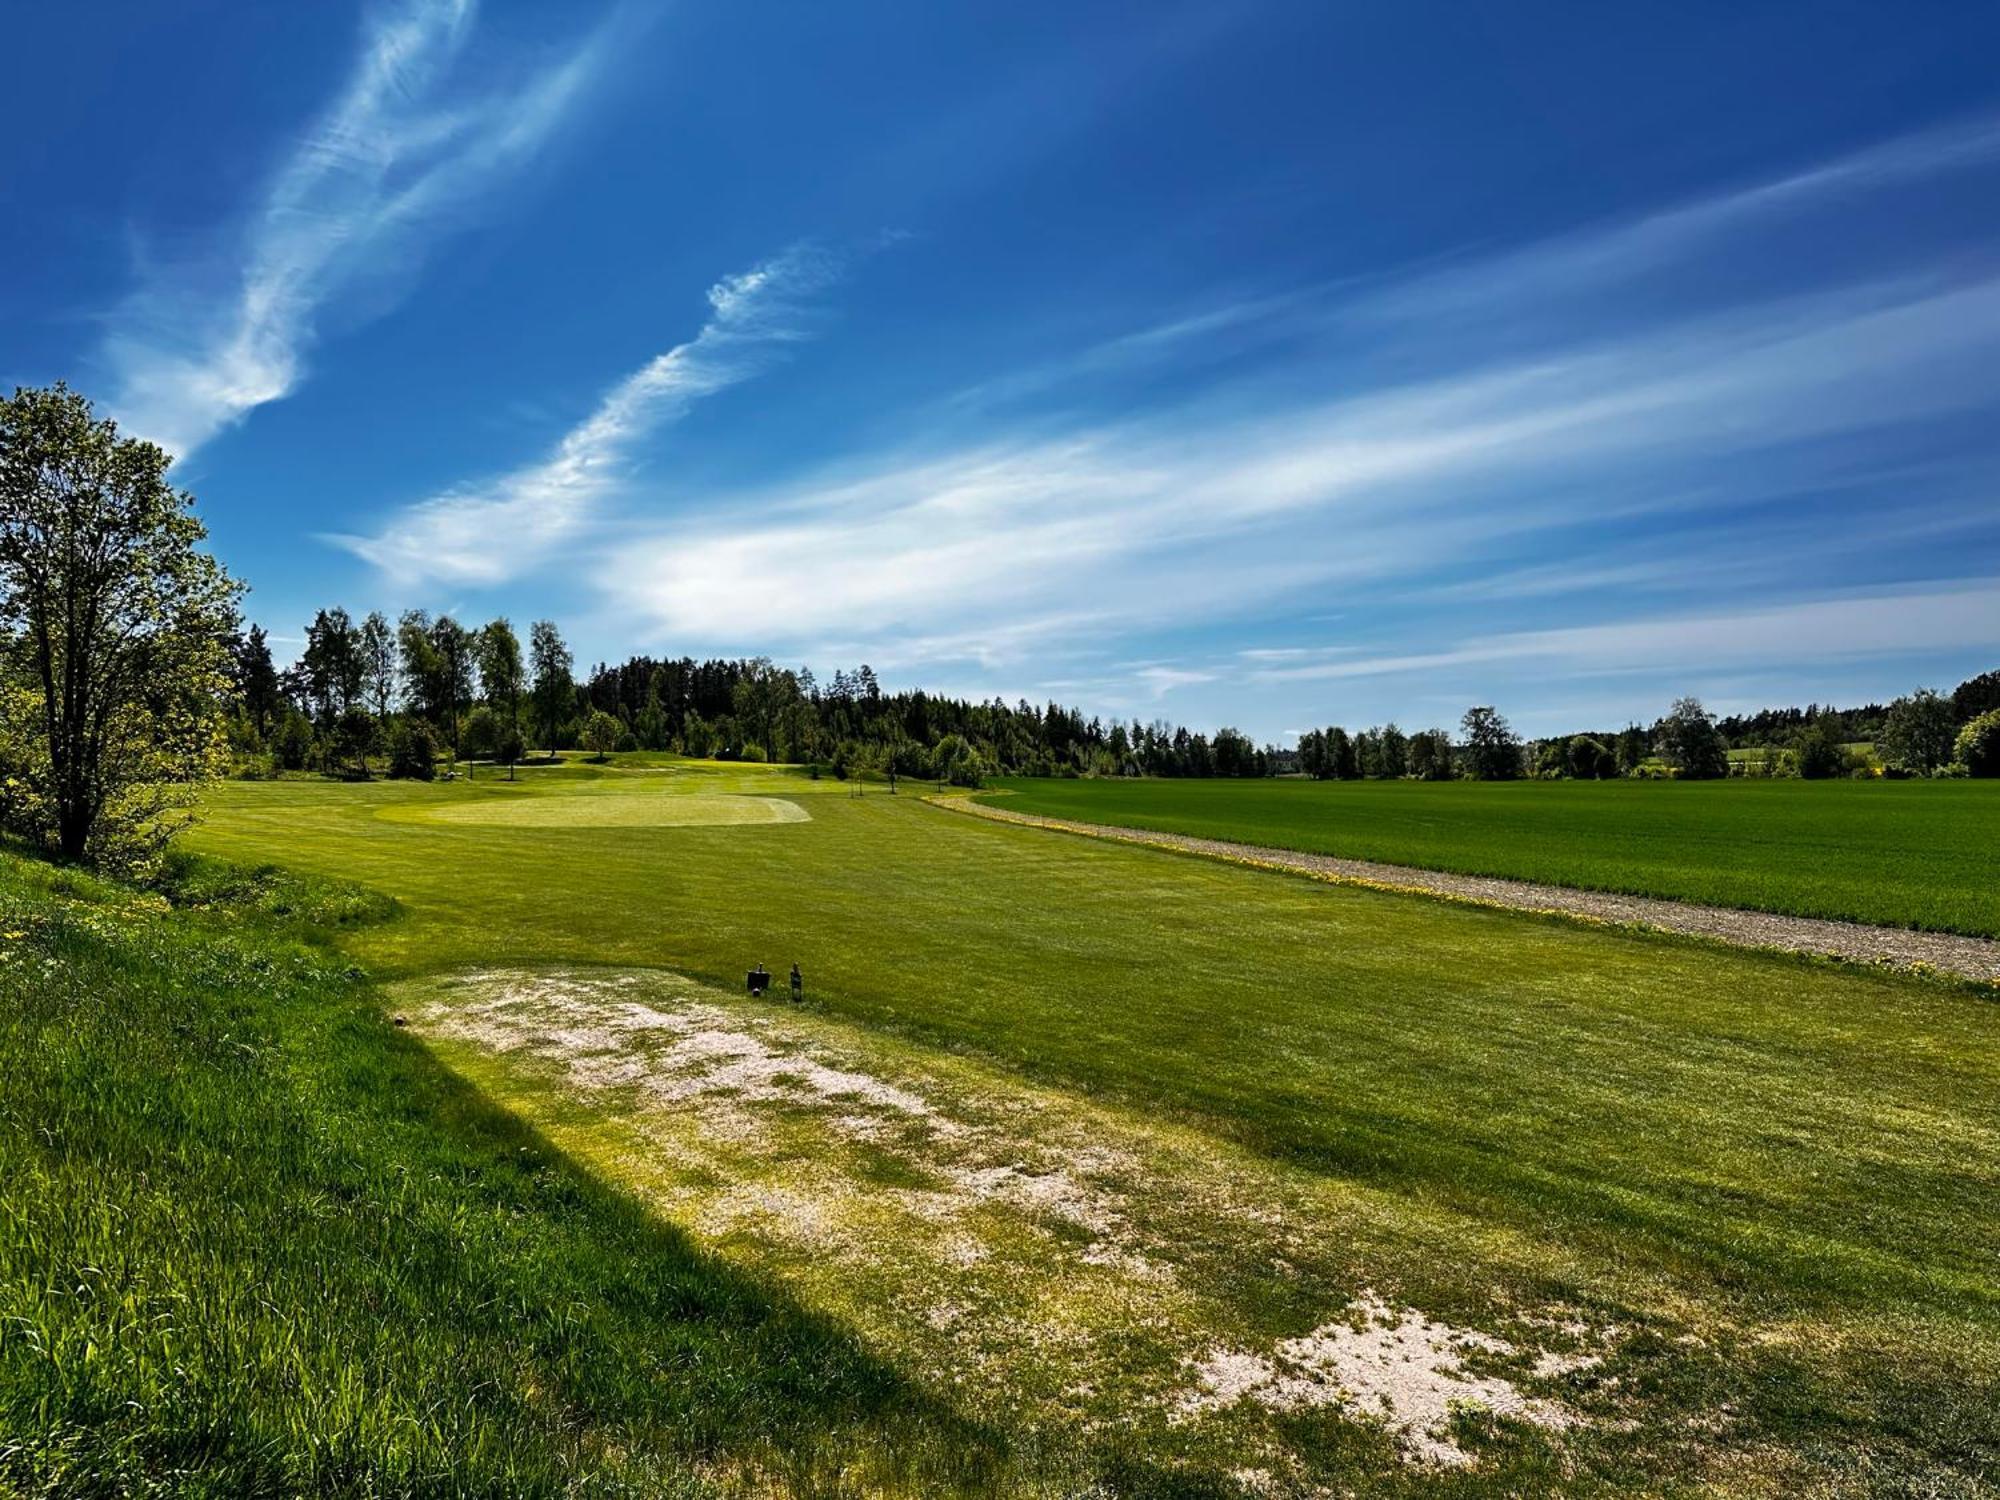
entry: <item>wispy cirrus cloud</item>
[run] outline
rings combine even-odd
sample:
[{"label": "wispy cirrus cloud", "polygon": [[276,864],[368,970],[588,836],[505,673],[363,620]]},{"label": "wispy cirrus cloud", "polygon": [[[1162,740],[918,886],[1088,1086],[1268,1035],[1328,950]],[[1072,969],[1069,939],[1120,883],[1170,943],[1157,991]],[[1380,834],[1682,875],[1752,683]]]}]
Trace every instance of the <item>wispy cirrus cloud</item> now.
[{"label": "wispy cirrus cloud", "polygon": [[1115,634],[1271,609],[1284,598],[1413,583],[1496,544],[1575,526],[1580,491],[1599,525],[1675,510],[1695,482],[1725,474],[1746,455],[1782,450],[1795,485],[1816,479],[1814,448],[1834,433],[1947,417],[2000,399],[2000,278],[1922,295],[1894,286],[1646,336],[1261,416],[1180,411],[1165,419],[893,459],[871,469],[728,498],[717,513],[654,536],[627,536],[595,569],[626,608],[667,637],[725,643],[740,629],[741,603],[770,578],[788,579],[786,609],[761,627],[808,651],[832,640],[949,644],[1006,638],[1026,647],[1035,618]]},{"label": "wispy cirrus cloud", "polygon": [[475,26],[475,0],[408,0],[370,20],[344,87],[277,169],[264,197],[228,241],[200,258],[156,269],[115,314],[101,354],[112,378],[111,407],[125,426],[184,457],[251,411],[296,389],[329,301],[367,286],[377,292],[420,262],[431,241],[540,150],[572,109],[603,49],[596,36],[535,67],[467,82],[466,56]]},{"label": "wispy cirrus cloud", "polygon": [[563,436],[547,458],[487,481],[426,499],[407,508],[372,535],[327,537],[403,584],[428,580],[469,585],[492,585],[530,570],[578,533],[601,502],[629,477],[634,451],[648,437],[681,417],[695,402],[759,374],[788,345],[809,335],[800,300],[835,275],[835,261],[813,247],[796,247],[708,290],[709,317],[694,337],[654,357],[607,392],[589,416]]},{"label": "wispy cirrus cloud", "polygon": [[1893,589],[1839,591],[1835,595],[1761,607],[1640,618],[1565,628],[1507,633],[1437,651],[1352,658],[1340,653],[1327,659],[1261,667],[1254,673],[1261,682],[1321,682],[1390,675],[1434,674],[1446,668],[1532,661],[1539,671],[1584,675],[1638,671],[1651,672],[1693,661],[1713,670],[1922,654],[1944,644],[1966,649],[2000,649],[2000,578],[1949,580]]}]

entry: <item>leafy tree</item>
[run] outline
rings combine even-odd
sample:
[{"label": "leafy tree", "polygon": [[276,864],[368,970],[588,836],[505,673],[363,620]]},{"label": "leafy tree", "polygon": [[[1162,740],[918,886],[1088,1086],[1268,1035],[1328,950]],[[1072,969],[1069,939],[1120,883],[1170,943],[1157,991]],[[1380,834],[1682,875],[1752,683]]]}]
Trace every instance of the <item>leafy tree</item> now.
[{"label": "leafy tree", "polygon": [[1965,766],[1967,774],[1981,778],[2000,777],[2000,708],[1994,708],[1975,717],[1962,728],[1955,742],[1955,760]]},{"label": "leafy tree", "polygon": [[487,704],[476,705],[464,718],[461,748],[464,755],[470,759],[496,759],[501,736],[501,724],[499,718]]},{"label": "leafy tree", "polygon": [[1667,714],[1656,727],[1656,739],[1661,752],[1684,779],[1718,779],[1728,775],[1727,748],[1714,720],[1697,697],[1687,696],[1674,701]]},{"label": "leafy tree", "polygon": [[1920,689],[1906,697],[1900,698],[1891,705],[1884,724],[1882,747],[1886,761],[1930,775],[1952,758],[1957,726],[1952,702],[1932,689]]},{"label": "leafy tree", "polygon": [[1634,723],[1629,725],[1617,735],[1615,747],[1617,772],[1624,775],[1631,775],[1645,762],[1651,751],[1650,740],[1645,730]]},{"label": "leafy tree", "polygon": [[1448,735],[1442,728],[1417,732],[1411,737],[1409,749],[1409,774],[1419,780],[1434,781],[1450,779],[1453,773],[1451,743]]},{"label": "leafy tree", "polygon": [[431,725],[421,717],[410,716],[399,720],[390,730],[388,774],[393,779],[433,780],[435,775],[436,746]]},{"label": "leafy tree", "polygon": [[503,726],[518,733],[520,704],[525,682],[520,644],[508,620],[503,616],[490,622],[478,632],[475,649],[482,694]]},{"label": "leafy tree", "polygon": [[1257,752],[1251,741],[1237,729],[1225,727],[1217,731],[1212,746],[1214,775],[1228,777],[1243,777],[1257,774]]},{"label": "leafy tree", "polygon": [[364,672],[359,633],[345,608],[321,609],[307,628],[306,646],[301,661],[312,709],[321,734],[332,736],[339,717],[362,696]]},{"label": "leafy tree", "polygon": [[342,765],[351,765],[364,779],[368,774],[367,756],[376,748],[379,737],[379,722],[361,705],[357,703],[343,711],[336,722],[332,751]]},{"label": "leafy tree", "polygon": [[442,615],[430,627],[431,644],[435,655],[436,682],[433,715],[439,716],[456,754],[460,746],[460,714],[471,701],[476,654],[474,635],[448,615]]},{"label": "leafy tree", "polygon": [[121,438],[113,422],[95,419],[89,401],[60,384],[48,390],[21,389],[0,404],[0,647],[6,676],[23,690],[7,695],[10,720],[16,704],[34,709],[7,726],[21,795],[8,800],[7,818],[14,831],[71,859],[132,866],[152,858],[182,820],[192,786],[218,773],[222,755],[221,708],[227,693],[238,586],[198,544],[206,538],[189,494],[168,484],[169,455],[151,443]]},{"label": "leafy tree", "polygon": [[433,625],[427,612],[414,608],[399,616],[396,635],[402,706],[406,712],[426,717],[440,727],[444,717],[443,707],[442,661],[432,637]]},{"label": "leafy tree", "polygon": [[597,761],[602,762],[615,747],[625,731],[622,722],[614,716],[602,710],[593,710],[585,721],[580,739],[583,748],[591,752]]},{"label": "leafy tree", "polygon": [[396,686],[396,637],[386,617],[379,610],[370,612],[364,619],[357,634],[357,647],[362,683],[361,698],[377,718],[386,718],[391,708]]},{"label": "leafy tree", "polygon": [[1392,720],[1380,730],[1376,748],[1376,775],[1386,779],[1400,779],[1408,772],[1408,738]]},{"label": "leafy tree", "polygon": [[532,695],[536,716],[544,732],[545,745],[552,757],[555,751],[557,732],[570,713],[575,701],[572,656],[553,621],[541,620],[531,624],[530,655],[533,678]]},{"label": "leafy tree", "polygon": [[1816,720],[1799,733],[1794,742],[1798,775],[1805,779],[1827,779],[1841,775],[1846,767],[1845,749],[1836,731],[1825,717]]},{"label": "leafy tree", "polygon": [[1980,674],[1961,683],[1952,694],[1952,706],[1955,717],[1962,724],[1983,714],[2000,708],[2000,669]]},{"label": "leafy tree", "polygon": [[1519,776],[1521,769],[1521,743],[1504,717],[1491,706],[1476,706],[1467,710],[1461,721],[1464,758],[1468,774],[1480,780],[1506,780]]},{"label": "leafy tree", "polygon": [[1357,778],[1359,774],[1359,761],[1353,741],[1344,728],[1336,726],[1328,731],[1328,742],[1327,753],[1332,768],[1330,773],[1333,778],[1344,780]]},{"label": "leafy tree", "polygon": [[949,734],[940,739],[932,754],[934,775],[939,782],[975,789],[983,784],[983,766],[978,752],[962,735]]},{"label": "leafy tree", "polygon": [[314,731],[310,719],[298,710],[288,708],[283,714],[273,737],[273,758],[280,769],[294,771],[303,770],[311,761],[315,747]]},{"label": "leafy tree", "polygon": [[1578,735],[1569,740],[1565,749],[1565,767],[1567,774],[1576,779],[1608,779],[1618,775],[1618,761],[1612,750],[1593,737],[1586,735]]},{"label": "leafy tree", "polygon": [[1302,773],[1315,780],[1324,779],[1330,774],[1330,764],[1326,752],[1326,735],[1324,730],[1315,729],[1299,734],[1296,751],[1299,769]]}]

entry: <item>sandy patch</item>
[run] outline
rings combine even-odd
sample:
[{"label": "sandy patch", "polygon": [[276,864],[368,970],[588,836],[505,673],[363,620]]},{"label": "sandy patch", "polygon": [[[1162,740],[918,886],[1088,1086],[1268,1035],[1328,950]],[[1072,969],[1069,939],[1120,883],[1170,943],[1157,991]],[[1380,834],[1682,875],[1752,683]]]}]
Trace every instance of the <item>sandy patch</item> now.
[{"label": "sandy patch", "polygon": [[[1515,1355],[1513,1346],[1494,1336],[1433,1321],[1414,1309],[1392,1307],[1373,1293],[1365,1293],[1348,1308],[1348,1320],[1330,1322],[1305,1335],[1279,1342],[1267,1356],[1223,1348],[1191,1366],[1199,1389],[1184,1404],[1188,1412],[1215,1410],[1248,1398],[1277,1411],[1340,1404],[1362,1418],[1380,1420],[1396,1432],[1408,1451],[1425,1462],[1452,1465],[1470,1463],[1472,1456],[1450,1439],[1447,1430],[1455,1408],[1475,1407],[1551,1429],[1568,1428],[1576,1419],[1559,1405],[1527,1396],[1501,1375],[1471,1373],[1465,1366],[1467,1357],[1481,1353],[1504,1357]],[[1584,1360],[1544,1353],[1536,1359],[1535,1374],[1550,1375],[1581,1367]]]}]

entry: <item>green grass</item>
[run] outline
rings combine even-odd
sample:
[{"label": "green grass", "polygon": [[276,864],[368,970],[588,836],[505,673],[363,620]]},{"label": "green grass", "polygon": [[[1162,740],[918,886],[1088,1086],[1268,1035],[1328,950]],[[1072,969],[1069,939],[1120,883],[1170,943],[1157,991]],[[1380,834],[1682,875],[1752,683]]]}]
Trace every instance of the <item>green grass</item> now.
[{"label": "green grass", "polygon": [[0,1495],[615,1494],[843,1493],[865,1480],[942,1493],[984,1492],[992,1476],[1014,1471],[1003,1439],[964,1420],[784,1291],[696,1249],[674,1228],[573,1166],[537,1132],[493,1107],[387,1020],[348,962],[301,937],[354,926],[379,899],[325,882],[182,868],[174,884],[193,912],[0,853],[0,1417]]},{"label": "green grass", "polygon": [[2000,848],[2000,783],[1957,781],[1522,782],[1518,783],[1313,782],[1290,779],[1248,782],[1177,780],[1015,780],[997,804],[1016,811],[1384,862],[1818,917],[2000,937],[2000,887],[1994,851]]},{"label": "green grass", "polygon": [[[1305,1205],[1308,1241],[1281,1254],[1232,1256],[1250,1232],[1219,1210],[1160,1237],[1212,1326],[1267,1338],[1305,1331],[1366,1285],[1474,1327],[1499,1327],[1526,1308],[1568,1306],[1628,1330],[1593,1402],[1611,1421],[1568,1444],[1572,1491],[1981,1493],[2000,1456],[2000,1292],[1990,1228],[2000,1216],[2000,1006],[1944,985],[1402,898],[988,823],[782,771],[698,767],[627,773],[615,766],[544,771],[515,785],[245,784],[217,788],[192,846],[213,855],[356,880],[396,901],[398,915],[335,938],[359,964],[410,985],[458,968],[576,963],[669,969],[729,992],[752,962],[803,964],[814,1009],[882,1077],[934,1060],[990,1070],[992,1092],[1019,1087],[1094,1112],[1163,1153],[1214,1153],[1232,1193]],[[1762,827],[1837,866],[1868,829],[1903,852],[1888,895],[1918,901],[1921,861],[1966,901],[1988,787],[1360,787],[1167,787],[1255,840],[1318,807],[1431,808],[1387,820],[1383,842],[1414,825],[1463,841],[1449,810],[1481,806],[1526,849],[1541,840],[1587,864],[1591,834],[1624,808],[1656,867],[1696,874]],[[524,1117],[562,1135],[588,1164],[672,1217],[636,1102],[565,1093],[524,1061],[456,1048],[443,1054]],[[773,793],[800,802],[810,821],[761,827],[546,826],[427,817],[481,800]],[[1300,1416],[1279,1422],[1304,1481],[1426,1493],[1532,1493],[1538,1445],[1518,1438],[1475,1471],[1387,1471],[1352,1423]],[[761,1265],[837,1324],[884,1311],[891,1288],[863,1300],[722,1242],[724,1259]],[[1154,790],[1049,785],[1047,810],[1117,823]],[[892,1317],[869,1344],[934,1399],[945,1388]],[[1229,1493],[1221,1449],[1179,1458],[1183,1479]],[[1883,808],[1932,828],[1943,854],[1884,831]],[[980,1430],[1011,1424],[1010,1406],[994,1397],[955,1413]],[[1025,1432],[1054,1446],[1091,1440],[1058,1427]],[[1707,834],[1675,856],[1690,816]]]}]

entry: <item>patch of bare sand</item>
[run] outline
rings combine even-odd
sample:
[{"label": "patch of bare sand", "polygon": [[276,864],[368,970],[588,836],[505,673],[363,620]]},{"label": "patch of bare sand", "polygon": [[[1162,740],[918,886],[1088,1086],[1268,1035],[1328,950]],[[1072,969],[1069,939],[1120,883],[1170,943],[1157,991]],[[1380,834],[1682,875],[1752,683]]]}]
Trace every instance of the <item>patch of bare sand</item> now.
[{"label": "patch of bare sand", "polygon": [[[1473,1373],[1465,1362],[1475,1355],[1515,1356],[1514,1346],[1491,1335],[1430,1320],[1414,1309],[1393,1307],[1370,1291],[1351,1303],[1347,1316],[1275,1345],[1268,1355],[1221,1348],[1191,1366],[1198,1390],[1184,1402],[1184,1410],[1197,1413],[1222,1408],[1247,1399],[1276,1411],[1337,1404],[1390,1427],[1411,1454],[1428,1463],[1460,1466],[1473,1457],[1450,1438],[1448,1428],[1456,1409],[1470,1406],[1558,1431],[1573,1424],[1575,1417],[1560,1405],[1528,1396],[1503,1375]],[[1592,1356],[1574,1357],[1544,1353],[1536,1358],[1534,1373],[1546,1377],[1582,1367]]]}]

